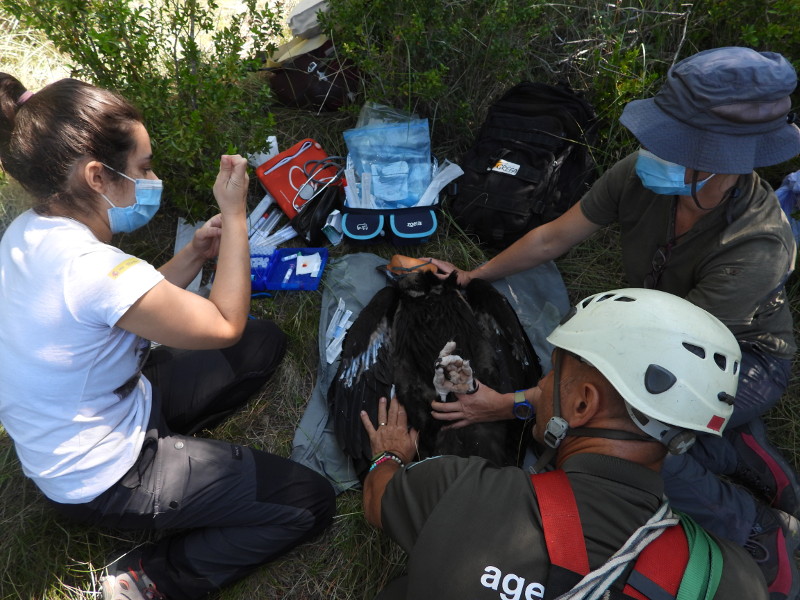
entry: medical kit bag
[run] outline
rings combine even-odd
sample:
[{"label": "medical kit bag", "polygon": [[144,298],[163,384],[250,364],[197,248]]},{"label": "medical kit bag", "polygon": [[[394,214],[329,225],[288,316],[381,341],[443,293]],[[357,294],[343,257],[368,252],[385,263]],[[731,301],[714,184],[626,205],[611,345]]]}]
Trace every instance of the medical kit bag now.
[{"label": "medical kit bag", "polygon": [[380,105],[368,104],[362,110],[361,125],[343,132],[348,151],[345,171],[345,201],[342,210],[342,233],[349,242],[365,244],[387,241],[396,245],[418,244],[427,241],[437,228],[438,194],[435,177],[438,170],[437,162],[432,157],[428,121]]},{"label": "medical kit bag", "polygon": [[281,209],[290,219],[296,216],[304,204],[328,187],[341,185],[340,176],[341,166],[332,161],[320,144],[311,138],[307,138],[300,141],[286,150],[279,153],[256,168],[256,175],[262,185],[273,198]]},{"label": "medical kit bag", "polygon": [[582,97],[565,84],[551,85],[534,82],[523,82],[514,86],[490,106],[476,139],[460,161],[465,174],[455,182],[455,192],[446,202],[447,209],[459,226],[477,236],[481,242],[498,249],[505,248],[533,228],[560,216],[587,191],[596,176],[596,166],[592,156],[592,147],[596,142],[596,117],[592,106]]}]

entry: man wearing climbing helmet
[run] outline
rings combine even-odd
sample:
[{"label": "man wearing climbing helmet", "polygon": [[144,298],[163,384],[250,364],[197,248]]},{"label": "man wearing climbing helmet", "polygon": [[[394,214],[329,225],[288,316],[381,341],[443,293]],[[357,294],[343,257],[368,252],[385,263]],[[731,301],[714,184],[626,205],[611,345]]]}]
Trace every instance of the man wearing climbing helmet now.
[{"label": "man wearing climbing helmet", "polygon": [[554,345],[553,368],[527,396],[535,415],[534,436],[554,461],[554,470],[532,476],[514,467],[499,468],[482,459],[443,456],[412,464],[416,432],[408,429],[404,411],[398,401],[381,401],[377,430],[364,413],[362,419],[377,458],[364,483],[364,507],[367,520],[387,533],[409,553],[408,575],[393,581],[379,598],[554,598],[572,590],[572,598],[584,598],[611,588],[611,597],[659,598],[654,589],[688,598],[768,598],[764,576],[742,547],[706,533],[689,518],[671,513],[659,471],[667,452],[681,453],[691,446],[695,431],[719,436],[732,413],[742,355],[734,336],[719,320],[684,299],[656,290],[624,289],[593,295],[580,302],[547,338]]}]

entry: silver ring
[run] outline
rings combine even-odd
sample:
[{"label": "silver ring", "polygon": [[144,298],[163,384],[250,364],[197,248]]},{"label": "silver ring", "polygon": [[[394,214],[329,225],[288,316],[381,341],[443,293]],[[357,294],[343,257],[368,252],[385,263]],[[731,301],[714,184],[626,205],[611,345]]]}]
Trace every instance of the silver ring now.
[{"label": "silver ring", "polygon": [[386,422],[381,422],[380,421],[379,426],[386,426]]}]

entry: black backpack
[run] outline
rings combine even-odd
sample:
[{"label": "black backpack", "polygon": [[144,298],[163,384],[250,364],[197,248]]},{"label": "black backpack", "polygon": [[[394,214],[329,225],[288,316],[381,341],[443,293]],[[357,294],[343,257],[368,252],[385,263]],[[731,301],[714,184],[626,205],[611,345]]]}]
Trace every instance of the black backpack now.
[{"label": "black backpack", "polygon": [[592,106],[565,84],[551,85],[532,82],[523,82],[513,87],[489,107],[487,116],[472,147],[465,154],[461,162],[465,174],[456,181],[455,192],[446,204],[457,224],[467,231],[476,234],[481,242],[498,249],[505,248],[533,228],[560,216],[587,191],[596,176],[596,166],[591,154],[596,138],[596,118]]}]

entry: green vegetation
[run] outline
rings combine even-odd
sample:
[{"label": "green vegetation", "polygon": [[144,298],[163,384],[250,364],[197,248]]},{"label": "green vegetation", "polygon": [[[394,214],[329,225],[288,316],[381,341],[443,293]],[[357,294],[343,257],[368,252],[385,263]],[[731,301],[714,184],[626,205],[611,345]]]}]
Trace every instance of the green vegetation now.
[{"label": "green vegetation", "polygon": [[[345,152],[341,131],[353,126],[360,103],[368,99],[415,111],[431,121],[435,155],[455,160],[469,143],[491,100],[518,80],[566,81],[588,95],[602,119],[602,140],[594,151],[602,170],[636,146],[616,119],[627,101],[653,94],[671,63],[706,47],[748,44],[760,50],[776,50],[800,64],[795,18],[800,0],[699,0],[693,4],[665,0],[567,3],[497,0],[421,1],[417,0],[330,0],[331,13],[326,20],[341,56],[354,62],[362,74],[359,102],[338,112],[320,114],[274,106],[255,56],[276,44],[281,15],[255,0],[242,0],[248,11],[219,26],[215,14],[222,0],[165,0],[135,3],[124,0],[0,0],[0,69],[11,71],[33,90],[68,71],[40,73],[57,65],[70,65],[74,75],[120,91],[142,108],[154,141],[157,173],[167,182],[166,207],[144,232],[121,237],[120,244],[158,264],[172,252],[176,215],[203,217],[213,210],[209,191],[220,152],[256,152],[269,134],[277,135],[282,149],[305,137],[315,137],[331,155]],[[23,477],[10,440],[0,428],[0,520],[5,536],[0,548],[0,599],[89,600],[107,556],[149,538],[120,531],[99,531],[58,519],[32,484]],[[335,524],[325,535],[220,594],[223,599],[368,599],[403,569],[404,557],[397,547],[364,523],[357,490],[341,495]],[[316,377],[319,293],[304,292],[253,301],[253,314],[276,320],[290,334],[289,352],[279,372],[247,409],[208,435],[239,441],[286,456]],[[604,230],[557,261],[573,301],[591,293],[623,285],[615,230]],[[465,268],[486,260],[486,252],[444,218],[437,236],[427,245],[401,249],[409,255],[443,257]],[[799,455],[800,383],[796,376],[783,402],[768,415],[768,424],[779,445],[797,462]],[[0,185],[0,231],[19,209],[21,194],[14,182]],[[794,275],[788,285],[796,323],[800,323],[800,284]],[[799,166],[793,161],[765,174],[773,185]],[[395,249],[379,245],[365,250],[388,256]],[[362,250],[338,247],[332,253]],[[260,194],[253,182],[253,203]]]},{"label": "green vegetation", "polygon": [[68,60],[74,76],[120,92],[142,110],[154,145],[156,171],[168,175],[169,197],[177,213],[196,219],[209,217],[214,211],[211,190],[220,154],[253,152],[265,146],[266,136],[272,133],[273,121],[266,107],[271,93],[257,72],[262,63],[257,57],[273,51],[282,26],[279,15],[256,0],[241,0],[244,10],[220,24],[217,0],[162,0],[142,3],[125,0],[2,0],[0,6],[25,26],[42,31]]}]

